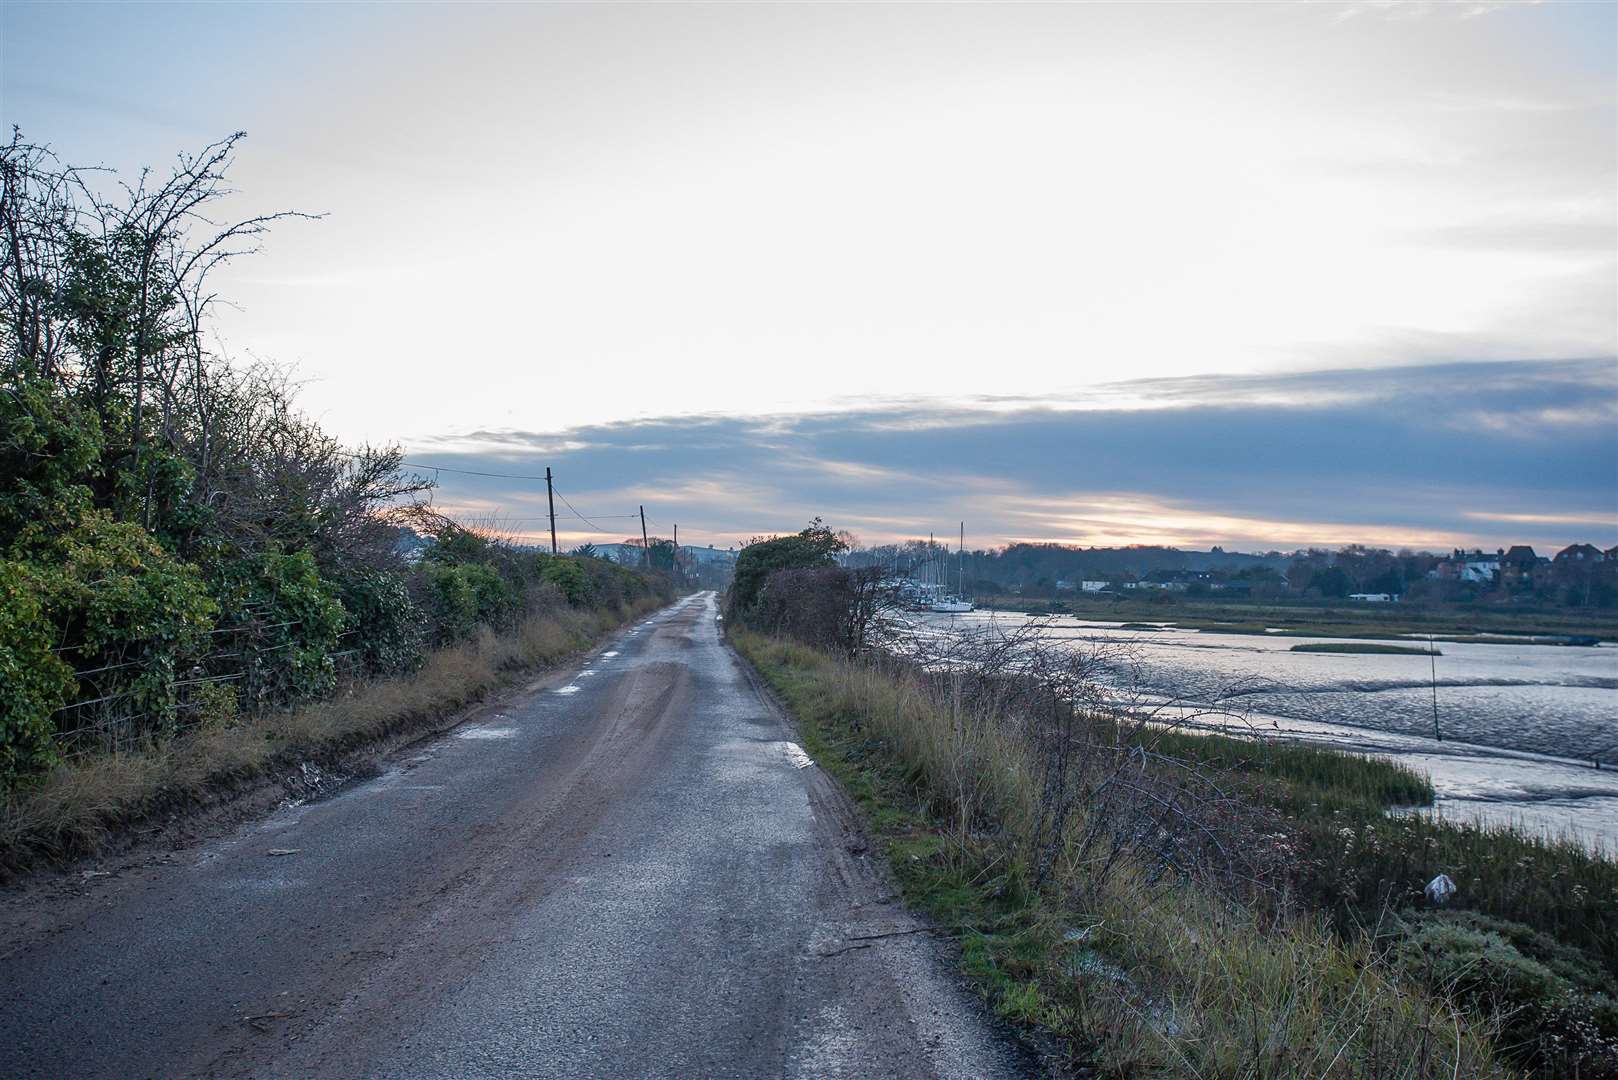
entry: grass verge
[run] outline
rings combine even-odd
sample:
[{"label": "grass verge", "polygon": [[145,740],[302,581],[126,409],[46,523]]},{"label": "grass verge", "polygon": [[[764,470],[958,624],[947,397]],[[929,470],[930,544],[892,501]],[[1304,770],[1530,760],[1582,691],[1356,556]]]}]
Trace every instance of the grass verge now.
[{"label": "grass verge", "polygon": [[556,664],[589,647],[608,632],[662,605],[663,600],[648,598],[630,607],[595,611],[564,609],[531,616],[510,633],[496,635],[486,629],[471,641],[432,652],[420,670],[407,676],[356,683],[329,699],[235,723],[203,728],[135,751],[90,755],[59,766],[34,787],[11,793],[0,806],[0,873],[12,876],[39,864],[95,854],[114,838],[155,819],[208,805],[306,762],[331,763],[390,737],[432,726],[532,671]]},{"label": "grass verge", "polygon": [[[1215,884],[1164,873],[1126,835],[1130,821],[1099,822],[1080,809],[1054,844],[1043,834],[1053,778],[1040,770],[1003,716],[973,714],[916,676],[840,661],[806,648],[746,633],[733,633],[734,643],[781,696],[797,720],[807,749],[861,802],[909,903],[957,933],[965,966],[1001,1016],[1052,1031],[1068,1046],[1073,1062],[1117,1076],[1278,1076],[1410,1078],[1509,1076],[1491,1048],[1492,1022],[1456,1007],[1380,955],[1372,938],[1336,934],[1325,919],[1288,903],[1243,902]],[[1266,782],[1304,790],[1329,783],[1322,750],[1275,753],[1255,775]],[[1367,792],[1405,784],[1390,765],[1333,766],[1359,775]],[[1099,829],[1112,839],[1097,845],[1077,841]]]}]

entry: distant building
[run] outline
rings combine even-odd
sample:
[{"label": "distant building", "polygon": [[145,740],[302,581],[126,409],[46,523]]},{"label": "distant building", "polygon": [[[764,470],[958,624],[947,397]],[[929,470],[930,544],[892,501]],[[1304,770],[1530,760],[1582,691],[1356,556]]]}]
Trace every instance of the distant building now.
[{"label": "distant building", "polygon": [[1394,594],[1384,593],[1354,593],[1349,595],[1348,599],[1354,601],[1371,603],[1380,602],[1394,602],[1397,598]]},{"label": "distant building", "polygon": [[1606,561],[1607,555],[1595,546],[1585,543],[1579,543],[1568,546],[1554,556],[1553,563],[1559,566],[1568,563],[1598,563]]},{"label": "distant building", "polygon": [[1055,589],[1059,591],[1079,591],[1085,593],[1098,593],[1108,589],[1111,583],[1107,581],[1083,580],[1076,582],[1065,579],[1057,579],[1054,584]]},{"label": "distant building", "polygon": [[1531,586],[1540,567],[1549,561],[1537,555],[1532,547],[1527,545],[1514,545],[1501,556],[1498,575],[1499,584],[1510,586]]},{"label": "distant building", "polygon": [[1497,578],[1503,553],[1488,554],[1480,550],[1467,551],[1463,549],[1455,549],[1450,557],[1438,563],[1428,576],[1436,579],[1484,584],[1492,584]]}]

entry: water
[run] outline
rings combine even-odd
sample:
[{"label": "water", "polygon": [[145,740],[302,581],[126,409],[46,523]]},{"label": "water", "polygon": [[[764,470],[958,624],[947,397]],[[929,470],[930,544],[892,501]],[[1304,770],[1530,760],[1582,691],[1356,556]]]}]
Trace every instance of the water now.
[{"label": "water", "polygon": [[1043,640],[1123,649],[1138,662],[1132,669],[1149,695],[1197,709],[1222,709],[1241,714],[1218,722],[1392,757],[1430,775],[1438,797],[1435,811],[1447,817],[1516,824],[1532,831],[1571,836],[1592,846],[1618,851],[1618,648],[1437,642],[1438,723],[1443,741],[1434,738],[1432,661],[1427,655],[1296,653],[1292,645],[1345,639],[1213,633],[1178,629],[1128,630],[1122,624],[977,611],[966,616],[923,616],[918,629],[1012,630],[1029,623],[1041,625]]}]

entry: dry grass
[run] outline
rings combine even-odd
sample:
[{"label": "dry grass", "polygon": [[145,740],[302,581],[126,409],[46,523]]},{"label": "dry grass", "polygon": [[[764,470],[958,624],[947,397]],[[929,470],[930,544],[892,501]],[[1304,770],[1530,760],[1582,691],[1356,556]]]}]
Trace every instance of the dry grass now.
[{"label": "dry grass", "polygon": [[888,850],[907,899],[961,934],[964,968],[980,979],[1001,1014],[1055,1031],[1075,1061],[1117,1076],[1293,1077],[1429,1080],[1510,1075],[1493,1057],[1486,1027],[1382,965],[1367,942],[1344,941],[1320,918],[1300,912],[1283,897],[1240,895],[1217,863],[1178,864],[1180,838],[1155,836],[1178,820],[1145,810],[1164,790],[1150,787],[1124,800],[1094,785],[1121,786],[1116,770],[1085,771],[1071,759],[1060,759],[1080,789],[1072,814],[1052,818],[1052,760],[1014,716],[975,706],[943,680],[844,662],[802,647],[739,633],[734,640],[793,709],[811,751],[863,804]]},{"label": "dry grass", "polygon": [[662,605],[650,597],[628,609],[586,611],[566,609],[533,615],[508,635],[484,632],[472,641],[433,652],[419,671],[407,676],[352,684],[330,699],[247,721],[205,728],[137,750],[88,756],[57,767],[33,788],[11,794],[0,808],[0,873],[15,874],[36,864],[95,854],[116,836],[143,822],[208,805],[306,761],[331,762],[390,737],[437,723],[510,683],[517,675],[553,665],[583,650],[615,628]]}]

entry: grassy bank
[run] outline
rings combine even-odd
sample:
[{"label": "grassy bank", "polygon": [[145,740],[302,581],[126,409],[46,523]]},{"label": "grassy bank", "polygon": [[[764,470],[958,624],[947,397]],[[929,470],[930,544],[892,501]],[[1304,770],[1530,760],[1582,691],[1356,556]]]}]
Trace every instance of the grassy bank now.
[{"label": "grassy bank", "polygon": [[[1618,1016],[1611,1008],[1616,868],[1568,846],[1384,813],[1389,807],[1430,801],[1426,779],[1385,762],[1313,747],[1157,732],[1147,738],[1102,716],[1051,731],[948,681],[896,668],[847,663],[799,646],[739,632],[734,641],[792,709],[810,752],[860,800],[910,902],[956,933],[967,969],[1003,1016],[1054,1032],[1075,1060],[1113,1075],[1433,1077],[1509,1075],[1510,1062],[1547,1076],[1607,1076],[1618,1059]],[[1458,881],[1464,910],[1429,910],[1420,887],[1441,869]]]},{"label": "grassy bank", "polygon": [[1319,637],[1393,637],[1430,634],[1447,638],[1488,638],[1500,635],[1585,636],[1618,641],[1618,612],[1558,609],[1526,610],[1475,605],[1351,604],[1341,601],[1227,601],[1156,592],[1148,597],[1099,598],[1091,596],[1065,596],[1055,602],[1011,596],[979,597],[979,608],[1043,614],[1053,612],[1075,615],[1079,618],[1238,633],[1263,633],[1268,629]]},{"label": "grassy bank", "polygon": [[210,804],[305,763],[329,764],[397,735],[427,729],[529,673],[556,664],[584,650],[612,630],[664,603],[648,596],[630,605],[594,610],[563,608],[530,616],[509,633],[497,635],[485,630],[469,641],[431,652],[420,669],[411,675],[354,683],[330,699],[248,720],[206,727],[132,751],[86,755],[56,767],[37,785],[11,793],[0,807],[0,873],[12,874],[44,862],[94,854],[113,839],[147,823]]}]

